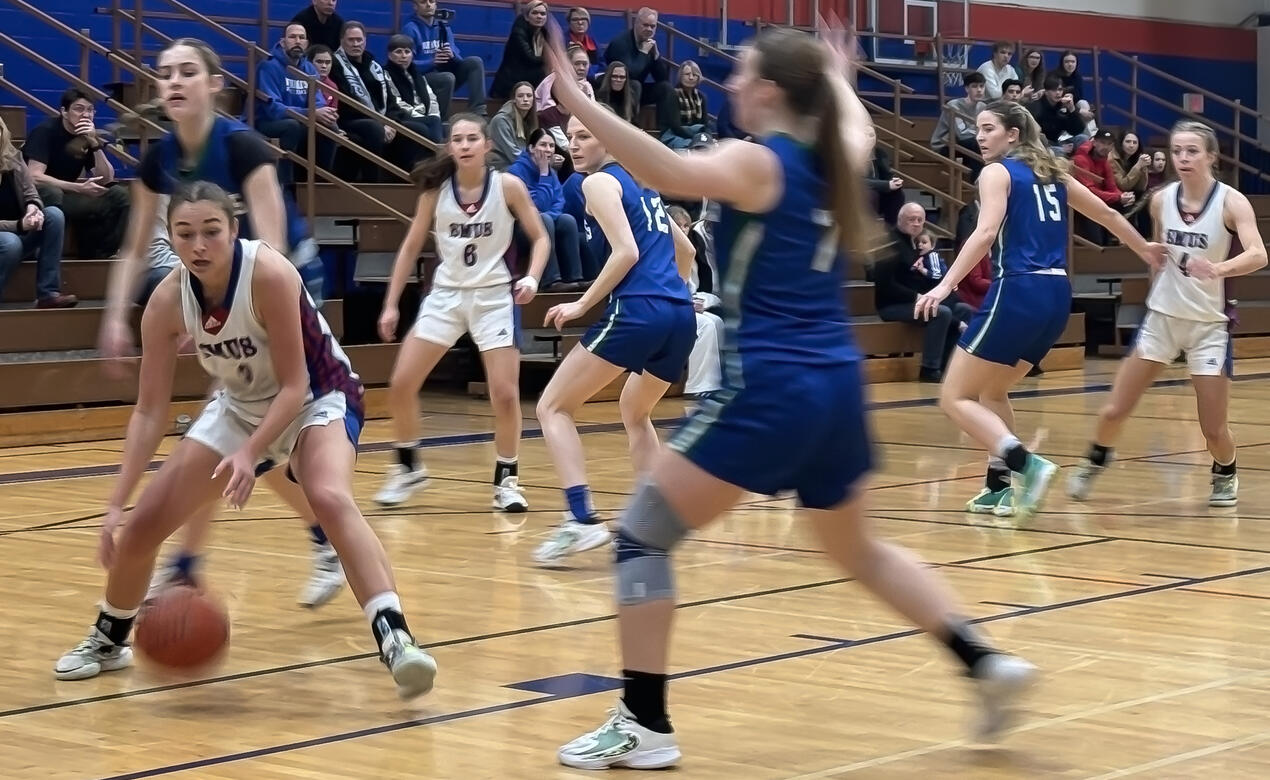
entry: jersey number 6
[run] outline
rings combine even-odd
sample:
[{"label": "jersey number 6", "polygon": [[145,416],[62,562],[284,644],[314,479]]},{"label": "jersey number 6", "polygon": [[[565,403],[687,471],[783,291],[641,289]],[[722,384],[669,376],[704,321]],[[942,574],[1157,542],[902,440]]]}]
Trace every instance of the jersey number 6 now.
[{"label": "jersey number 6", "polygon": [[466,245],[465,246],[463,252],[463,262],[466,267],[473,267],[477,262],[477,247],[475,243],[471,243]]}]

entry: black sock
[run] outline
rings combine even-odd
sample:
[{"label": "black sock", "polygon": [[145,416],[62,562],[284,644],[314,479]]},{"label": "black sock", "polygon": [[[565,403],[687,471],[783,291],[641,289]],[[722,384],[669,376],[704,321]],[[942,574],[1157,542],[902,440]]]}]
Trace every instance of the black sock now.
[{"label": "black sock", "polygon": [[104,611],[100,611],[95,624],[96,629],[106,636],[112,644],[125,646],[136,616],[124,618],[107,615]]},{"label": "black sock", "polygon": [[412,444],[407,446],[397,445],[395,448],[399,463],[404,467],[410,471],[415,471],[417,468],[417,460],[416,455],[417,445]]},{"label": "black sock", "polygon": [[1229,465],[1222,465],[1214,460],[1212,464],[1211,470],[1213,474],[1223,476],[1232,476],[1236,474],[1236,463],[1233,459]]},{"label": "black sock", "polygon": [[965,622],[956,622],[948,626],[948,635],[945,639],[945,643],[966,667],[969,673],[973,674],[974,668],[978,662],[987,656],[998,652],[991,647],[983,643],[980,637]]},{"label": "black sock", "polygon": [[997,492],[1011,486],[1011,480],[1009,468],[989,465],[986,474],[985,487],[992,492]]},{"label": "black sock", "polygon": [[624,687],[623,702],[641,726],[659,733],[673,733],[666,711],[667,675],[656,674],[623,669]]},{"label": "black sock", "polygon": [[518,460],[505,461],[500,458],[496,460],[493,484],[500,486],[505,478],[518,476]]},{"label": "black sock", "polygon": [[384,639],[392,630],[400,630],[410,634],[403,614],[394,609],[384,609],[379,611],[371,622],[372,631],[376,642],[376,646],[382,648]]},{"label": "black sock", "polygon": [[1112,449],[1095,443],[1091,443],[1087,457],[1091,464],[1102,467],[1106,466],[1111,457]]},{"label": "black sock", "polygon": [[1030,452],[1021,444],[1015,444],[1000,456],[1005,462],[1007,467],[1013,472],[1020,473],[1024,471]]}]

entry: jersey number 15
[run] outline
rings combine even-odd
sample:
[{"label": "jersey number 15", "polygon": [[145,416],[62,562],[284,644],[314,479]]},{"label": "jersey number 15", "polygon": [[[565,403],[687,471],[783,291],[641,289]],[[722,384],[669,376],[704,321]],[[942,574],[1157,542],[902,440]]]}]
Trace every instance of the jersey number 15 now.
[{"label": "jersey number 15", "polygon": [[[1056,195],[1058,187],[1054,184],[1033,184],[1038,212],[1038,217],[1041,222],[1057,222],[1062,220],[1061,205]],[[1048,202],[1048,209],[1045,207]]]}]

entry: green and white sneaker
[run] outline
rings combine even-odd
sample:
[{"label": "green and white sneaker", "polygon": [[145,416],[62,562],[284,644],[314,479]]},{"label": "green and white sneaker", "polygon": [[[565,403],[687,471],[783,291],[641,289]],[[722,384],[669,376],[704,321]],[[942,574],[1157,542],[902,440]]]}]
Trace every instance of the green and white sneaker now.
[{"label": "green and white sneaker", "polygon": [[561,764],[578,769],[596,770],[617,767],[636,769],[659,769],[673,766],[681,759],[681,753],[673,733],[663,734],[646,729],[638,723],[620,699],[617,708],[609,711],[609,719],[600,727],[562,746],[558,751],[558,759]]},{"label": "green and white sneaker", "polygon": [[1058,466],[1052,462],[1035,454],[1029,454],[1024,470],[1020,473],[1018,486],[1015,492],[1015,505],[1017,515],[1026,518],[1036,514],[1042,503],[1051,480],[1058,470]]},{"label": "green and white sneaker", "polygon": [[994,492],[985,486],[975,497],[968,501],[965,508],[967,512],[978,514],[990,514],[1001,517],[1013,516],[1015,512],[1014,501],[1014,492],[1012,487],[1007,487]]},{"label": "green and white sneaker", "polygon": [[1231,507],[1237,505],[1238,481],[1237,475],[1225,475],[1213,474],[1212,479],[1212,489],[1208,503],[1212,507]]}]

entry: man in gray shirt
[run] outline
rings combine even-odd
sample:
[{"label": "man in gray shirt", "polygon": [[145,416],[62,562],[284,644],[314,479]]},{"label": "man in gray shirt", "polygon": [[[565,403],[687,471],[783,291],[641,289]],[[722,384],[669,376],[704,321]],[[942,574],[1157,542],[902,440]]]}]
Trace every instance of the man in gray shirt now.
[{"label": "man in gray shirt", "polygon": [[948,101],[945,105],[931,138],[931,148],[942,155],[948,155],[950,146],[954,146],[954,155],[961,157],[961,161],[970,169],[969,181],[975,181],[984,163],[978,158],[979,151],[976,139],[977,131],[975,121],[979,112],[983,109],[986,84],[986,77],[978,71],[967,73],[962,81],[968,96]]}]

